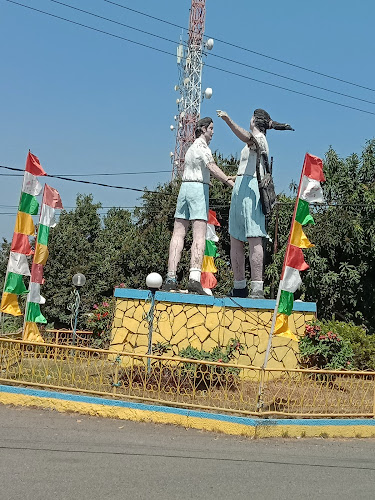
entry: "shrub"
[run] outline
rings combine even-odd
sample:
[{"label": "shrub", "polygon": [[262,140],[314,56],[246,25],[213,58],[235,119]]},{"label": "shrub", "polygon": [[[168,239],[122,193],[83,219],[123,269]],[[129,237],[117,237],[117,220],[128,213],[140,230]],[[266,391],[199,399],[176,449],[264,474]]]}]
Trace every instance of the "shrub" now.
[{"label": "shrub", "polygon": [[[181,350],[178,354],[180,357],[221,363],[229,363],[234,359],[235,355],[241,352],[244,348],[240,342],[236,339],[232,338],[225,347],[219,345],[214,347],[211,351],[199,350],[191,346],[189,346]],[[204,368],[204,371],[208,371],[220,374],[228,373],[237,375],[239,371],[237,368],[227,367],[209,366]],[[186,363],[185,368],[188,372],[193,372],[197,370],[197,365]],[[200,368],[201,372],[202,368]]]},{"label": "shrub", "polygon": [[219,362],[228,363],[234,358],[236,353],[238,353],[244,349],[240,342],[236,339],[232,338],[225,347],[219,345],[213,348],[212,351],[199,350],[191,346],[185,347],[187,348],[181,350],[178,355],[181,357],[199,360],[203,360],[215,362]]},{"label": "shrub", "polygon": [[328,328],[326,324],[315,321],[306,324],[305,331],[305,335],[301,340],[299,344],[301,363],[308,368],[313,368],[337,370],[342,369],[354,369],[353,359],[354,355],[350,342]]},{"label": "shrub", "polygon": [[111,332],[115,309],[115,300],[113,299],[103,301],[99,304],[94,304],[92,312],[89,314],[89,318],[87,322],[88,326],[92,329],[95,338],[93,347],[105,349],[109,347],[111,336]]},{"label": "shrub", "polygon": [[328,321],[322,321],[323,325],[330,330],[335,331],[339,336],[348,341],[349,341],[353,351],[353,360],[354,368],[360,370],[375,370],[375,335],[367,335],[365,327],[356,325],[352,322],[348,323],[333,319]]}]

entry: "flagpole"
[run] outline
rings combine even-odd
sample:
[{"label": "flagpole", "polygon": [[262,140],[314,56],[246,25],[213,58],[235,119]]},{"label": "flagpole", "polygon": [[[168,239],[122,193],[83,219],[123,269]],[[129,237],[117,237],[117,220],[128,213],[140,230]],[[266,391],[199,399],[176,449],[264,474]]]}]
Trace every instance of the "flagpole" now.
[{"label": "flagpole", "polygon": [[284,258],[279,284],[278,291],[276,299],[268,341],[263,364],[261,368],[261,374],[259,386],[258,390],[257,405],[257,409],[260,410],[263,404],[262,400],[265,374],[266,369],[269,357],[272,344],[272,338],[274,333],[276,321],[277,313],[280,301],[281,292],[282,284],[282,279],[288,256],[290,247],[290,244],[293,226],[295,220],[298,204],[301,188],[302,180],[304,176],[307,154],[306,152],[300,179],[293,215],[288,238],[287,246]]},{"label": "flagpole", "polygon": [[[12,245],[12,243],[11,242],[9,253],[8,263],[7,265],[4,283],[3,287],[2,298],[4,294],[9,271],[8,270],[10,257]],[[16,222],[14,228],[13,235],[14,237],[16,226],[19,209],[20,203],[21,203],[23,190],[22,191],[24,181],[24,177],[23,177],[20,194],[19,199],[18,209],[16,218]],[[0,318],[2,326],[1,328],[2,328],[1,332],[3,333],[3,322],[4,318],[3,317],[4,313],[0,310]],[[26,165],[25,167],[25,173],[26,171]],[[29,148],[29,152],[30,154],[30,150]]]}]

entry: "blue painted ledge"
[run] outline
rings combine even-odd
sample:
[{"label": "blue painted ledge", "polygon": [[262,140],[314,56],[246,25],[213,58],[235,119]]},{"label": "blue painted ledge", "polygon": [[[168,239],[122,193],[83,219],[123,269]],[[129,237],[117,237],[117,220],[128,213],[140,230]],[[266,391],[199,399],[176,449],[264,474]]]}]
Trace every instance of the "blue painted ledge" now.
[{"label": "blue painted ledge", "polygon": [[[157,291],[155,295],[155,300],[162,302],[179,303],[225,307],[257,309],[274,310],[276,301],[267,299],[249,299],[224,297],[216,298],[212,296],[197,295],[191,294]],[[145,300],[151,298],[151,292],[147,290],[142,290],[119,288],[115,288],[114,296],[117,298],[128,299],[138,299]],[[293,311],[298,312],[309,312],[316,313],[316,303],[310,302],[303,302],[295,301],[293,305]]]}]

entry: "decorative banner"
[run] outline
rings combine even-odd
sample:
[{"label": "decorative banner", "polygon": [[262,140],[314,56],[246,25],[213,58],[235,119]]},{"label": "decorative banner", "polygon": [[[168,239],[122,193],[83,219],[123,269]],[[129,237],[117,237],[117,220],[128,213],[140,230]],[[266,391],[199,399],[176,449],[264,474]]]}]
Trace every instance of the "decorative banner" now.
[{"label": "decorative banner", "polygon": [[38,214],[39,203],[35,197],[40,194],[42,187],[36,176],[46,175],[37,157],[29,152],[27,157],[20,199],[13,237],[11,245],[11,250],[8,263],[1,305],[1,312],[17,316],[21,315],[17,297],[19,295],[28,293],[23,281],[23,276],[30,276],[30,272],[26,256],[33,255],[28,236],[35,235],[35,228],[32,216]]},{"label": "decorative banner", "polygon": [[29,288],[29,293],[28,300],[31,302],[40,304],[44,304],[45,302],[45,298],[40,295],[40,284],[31,282]]},{"label": "decorative banner", "polygon": [[289,238],[285,256],[279,289],[277,304],[277,315],[273,334],[286,337],[298,341],[298,339],[290,330],[288,326],[288,320],[293,308],[294,293],[300,286],[302,282],[299,272],[305,270],[309,267],[304,260],[302,249],[315,246],[308,239],[303,231],[302,227],[308,224],[314,224],[314,220],[309,211],[309,203],[323,203],[323,194],[320,182],[325,180],[323,173],[323,163],[321,159],[312,155],[306,154],[293,216]]},{"label": "decorative banner", "polygon": [[26,322],[42,323],[46,325],[47,321],[46,319],[42,314],[40,309],[40,305],[41,304],[28,301],[27,306],[26,318]]},{"label": "decorative banner", "polygon": [[24,284],[21,274],[14,273],[12,272],[7,272],[7,275],[4,288],[4,292],[19,295],[23,294],[27,294],[28,292]]},{"label": "decorative banner", "polygon": [[8,272],[18,273],[18,274],[26,276],[30,276],[30,272],[29,267],[27,260],[27,256],[21,253],[17,253],[11,251],[8,263],[8,267],[7,268]]},{"label": "decorative banner", "polygon": [[33,322],[25,322],[23,338],[24,340],[43,343],[45,341],[44,340],[39,331],[37,324]]},{"label": "decorative banner", "polygon": [[216,212],[209,210],[208,215],[208,219],[206,233],[206,239],[205,252],[203,260],[201,278],[201,283],[204,290],[208,294],[212,295],[212,289],[216,287],[217,283],[217,280],[213,274],[217,272],[217,269],[214,262],[214,257],[218,256],[217,252],[217,248],[215,244],[218,240],[215,230],[215,226],[220,226],[220,224],[217,220],[216,216]]},{"label": "decorative banner", "polygon": [[31,247],[30,244],[28,236],[24,234],[14,233],[11,245],[11,251],[14,252],[21,253],[28,256],[33,254],[34,252]]},{"label": "decorative banner", "polygon": [[40,295],[40,285],[44,283],[43,274],[43,268],[48,258],[48,240],[51,227],[55,227],[55,208],[63,208],[60,196],[57,190],[45,184],[37,234],[35,252],[32,265],[31,277],[29,287],[29,293],[27,301],[25,314],[26,320],[24,331],[24,339],[42,342],[44,341],[38,330],[36,323],[47,323],[46,319],[41,312],[40,305],[45,303],[45,298]]},{"label": "decorative banner", "polygon": [[22,314],[18,304],[18,298],[16,294],[9,293],[5,292],[3,292],[0,309],[2,313],[6,313],[15,316],[21,316]]}]

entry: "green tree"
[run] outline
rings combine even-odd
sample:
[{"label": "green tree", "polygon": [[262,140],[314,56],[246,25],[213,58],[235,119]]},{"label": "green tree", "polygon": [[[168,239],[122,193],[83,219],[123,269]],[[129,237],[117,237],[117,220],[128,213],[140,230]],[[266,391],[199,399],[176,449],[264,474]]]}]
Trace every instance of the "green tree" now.
[{"label": "green tree", "polygon": [[307,259],[311,268],[304,281],[306,299],[318,301],[318,310],[321,317],[328,319],[333,315],[345,321],[353,321],[357,324],[364,324],[370,332],[374,332],[375,306],[374,288],[375,282],[375,267],[374,263],[375,245],[375,139],[367,143],[360,157],[352,155],[345,159],[340,159],[334,150],[330,149],[327,153],[324,165],[326,180],[323,188],[328,206],[318,211],[315,215],[316,226],[309,228],[309,235],[317,247],[307,250]]},{"label": "green tree", "polygon": [[83,273],[86,277],[87,281],[81,292],[82,308],[84,312],[90,310],[98,294],[98,279],[93,263],[97,261],[97,257],[95,253],[95,242],[101,231],[101,221],[98,212],[101,203],[93,203],[92,195],[77,195],[76,208],[68,212],[64,210],[61,212],[58,225],[51,230],[48,244],[49,256],[44,271],[45,283],[42,288],[42,293],[46,298],[46,303],[43,310],[49,322],[55,322],[56,326],[69,324],[71,314],[67,308],[72,299],[71,295],[72,289],[72,276],[78,272]]},{"label": "green tree", "polygon": [[[317,302],[319,318],[329,320],[333,315],[344,321],[352,321],[358,325],[364,324],[370,333],[374,333],[375,305],[374,289],[375,281],[374,257],[375,247],[375,220],[374,213],[375,191],[375,139],[367,143],[361,156],[352,155],[342,160],[331,147],[327,153],[324,163],[325,182],[323,188],[327,205],[312,210],[316,225],[305,227],[305,232],[315,247],[305,250],[305,258],[311,268],[302,275],[303,285],[295,297],[300,297],[304,300]],[[267,280],[277,288],[283,262],[295,198],[283,196],[278,199],[282,203],[274,212],[268,233],[273,234],[276,214],[278,214],[278,252],[274,255],[266,269]]]}]

